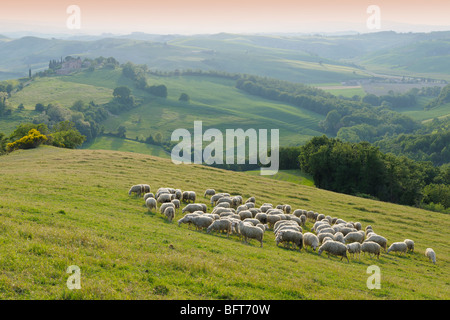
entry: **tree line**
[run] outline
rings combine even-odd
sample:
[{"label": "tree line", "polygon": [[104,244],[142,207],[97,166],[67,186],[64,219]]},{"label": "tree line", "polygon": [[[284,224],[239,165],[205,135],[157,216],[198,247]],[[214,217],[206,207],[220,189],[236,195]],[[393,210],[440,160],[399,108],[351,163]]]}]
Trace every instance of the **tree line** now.
[{"label": "tree line", "polygon": [[[449,209],[450,189],[450,165],[445,165],[441,167],[436,167],[430,162],[418,162],[405,157],[382,152],[376,147],[367,142],[352,143],[333,138],[329,138],[325,135],[320,137],[314,137],[305,145],[294,149],[290,158],[293,162],[297,153],[299,168],[312,176],[317,187],[332,191],[361,196],[368,196],[384,201],[406,205],[421,206],[440,206],[444,211]],[[285,157],[281,153],[280,158]]]}]

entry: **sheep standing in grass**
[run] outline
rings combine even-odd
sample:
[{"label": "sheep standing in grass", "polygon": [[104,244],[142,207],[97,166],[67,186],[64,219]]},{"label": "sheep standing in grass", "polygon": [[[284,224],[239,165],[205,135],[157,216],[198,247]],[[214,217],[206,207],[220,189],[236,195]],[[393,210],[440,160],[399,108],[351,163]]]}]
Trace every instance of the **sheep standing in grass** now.
[{"label": "sheep standing in grass", "polygon": [[175,216],[175,208],[171,206],[168,206],[164,211],[164,216],[171,222]]},{"label": "sheep standing in grass", "polygon": [[192,223],[196,228],[198,230],[206,229],[208,227],[212,224],[214,220],[210,217],[200,215],[192,218],[191,221]]},{"label": "sheep standing in grass", "polygon": [[356,242],[362,243],[363,242],[365,237],[364,232],[357,231],[353,231],[346,234],[344,238],[345,243],[349,243]]},{"label": "sheep standing in grass", "polygon": [[176,199],[174,199],[170,202],[173,204],[174,204],[175,209],[179,209],[180,207],[180,200]]},{"label": "sheep standing in grass", "polygon": [[381,247],[378,243],[371,241],[364,241],[361,246],[361,253],[362,251],[365,255],[366,252],[369,253],[369,256],[374,255],[379,259],[379,256],[381,251]]},{"label": "sheep standing in grass", "polygon": [[157,210],[157,201],[153,198],[148,198],[145,203],[147,208],[148,208],[148,211],[151,211],[153,209]]},{"label": "sheep standing in grass", "polygon": [[187,214],[182,218],[178,220],[178,226],[179,226],[183,223],[188,224],[188,229],[192,223],[192,219],[195,217],[201,215],[198,213],[190,213],[188,214]]},{"label": "sheep standing in grass", "polygon": [[280,242],[287,244],[292,243],[293,245],[298,247],[298,248],[300,252],[303,246],[303,235],[300,231],[288,230],[280,230],[277,234],[275,239],[277,246],[278,246]]},{"label": "sheep standing in grass", "polygon": [[306,250],[308,248],[306,247],[310,247],[315,251],[319,246],[319,241],[318,237],[314,234],[310,232],[305,232],[307,233],[303,234],[303,244]]},{"label": "sheep standing in grass", "polygon": [[201,211],[205,213],[206,213],[206,205],[198,203],[192,203],[187,205],[182,209],[182,213],[189,212],[191,213],[197,211]]},{"label": "sheep standing in grass", "polygon": [[322,244],[319,248],[318,255],[320,255],[323,251],[327,252],[329,258],[330,255],[341,256],[341,262],[344,257],[345,257],[349,263],[349,260],[347,256],[347,246],[343,243],[332,240],[329,240]]},{"label": "sheep standing in grass", "polygon": [[163,203],[160,207],[160,213],[164,214],[165,209],[168,207],[173,207],[175,210],[175,205],[171,202],[165,202],[167,203]]},{"label": "sheep standing in grass", "polygon": [[431,248],[427,248],[425,251],[425,256],[429,258],[429,260],[433,262],[433,264],[436,264],[436,255],[433,249]]},{"label": "sheep standing in grass", "polygon": [[140,185],[133,185],[129,190],[128,195],[132,195],[130,194],[135,193],[139,198],[144,192],[144,188],[142,184],[138,184]]},{"label": "sheep standing in grass", "polygon": [[348,254],[349,253],[351,253],[353,258],[354,258],[355,253],[358,254],[358,259],[360,259],[361,245],[362,244],[358,242],[354,242],[347,245]]},{"label": "sheep standing in grass", "polygon": [[164,194],[160,194],[157,198],[157,202],[159,203],[163,203],[170,202],[173,200],[174,196],[173,194],[167,193],[162,193]]},{"label": "sheep standing in grass", "polygon": [[259,241],[261,245],[262,248],[263,246],[263,240],[264,232],[261,228],[254,226],[251,224],[247,222],[241,221],[239,224],[239,230],[240,234],[244,237],[244,242],[248,243],[247,239],[255,239]]},{"label": "sheep standing in grass", "polygon": [[216,194],[215,190],[213,189],[206,189],[204,195],[204,197],[208,196],[212,196]]},{"label": "sheep standing in grass", "polygon": [[395,252],[406,253],[407,251],[407,246],[405,242],[393,242],[389,248],[388,247],[387,253],[391,252]]},{"label": "sheep standing in grass", "polygon": [[155,195],[153,193],[149,192],[150,193],[145,193],[144,196],[144,202],[149,198],[155,198]]},{"label": "sheep standing in grass", "polygon": [[414,241],[410,239],[405,239],[404,242],[406,243],[408,251],[414,252]]},{"label": "sheep standing in grass", "polygon": [[220,220],[216,220],[210,225],[209,225],[206,231],[209,233],[212,231],[225,231],[227,235],[227,239],[228,238],[232,230],[232,224],[230,220],[226,219],[218,219]]},{"label": "sheep standing in grass", "polygon": [[384,250],[385,252],[387,249],[387,239],[384,237],[376,234],[370,233],[367,238],[366,240],[369,241],[375,242],[379,244]]}]

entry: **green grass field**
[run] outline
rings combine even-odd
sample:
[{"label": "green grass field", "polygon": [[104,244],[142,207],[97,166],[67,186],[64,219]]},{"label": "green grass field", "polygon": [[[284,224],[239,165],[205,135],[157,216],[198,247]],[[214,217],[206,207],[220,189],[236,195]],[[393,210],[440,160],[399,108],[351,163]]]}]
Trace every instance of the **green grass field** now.
[{"label": "green grass field", "polygon": [[[272,179],[290,182],[307,186],[314,186],[314,183],[313,178],[301,172],[301,170],[293,169],[291,170],[280,170],[275,174],[273,175],[263,176]],[[260,174],[260,170],[248,170],[250,171],[245,171],[245,173],[255,176],[259,176]]]},{"label": "green grass field", "polygon": [[[71,150],[42,146],[36,149],[16,151],[0,158],[0,270],[0,299],[319,299],[450,299],[450,248],[448,234],[450,219],[448,215],[330,192],[294,183],[196,165],[174,165],[170,160],[142,154],[99,150]],[[198,192],[197,202],[210,203],[202,194],[207,187],[245,197],[256,196],[257,205],[267,202],[275,204],[288,203],[294,208],[313,210],[349,221],[360,221],[363,226],[372,225],[375,232],[386,237],[390,243],[408,238],[415,240],[416,252],[403,255],[383,253],[379,260],[365,256],[345,262],[309,251],[298,251],[276,246],[272,230],[266,230],[262,249],[254,240],[247,244],[242,243],[237,236],[211,235],[169,222],[158,213],[148,213],[141,198],[128,195],[128,189],[135,183],[149,183],[154,193],[159,187],[169,186]],[[81,268],[81,289],[71,291],[65,286],[69,275],[65,270],[73,264]],[[367,289],[366,282],[370,275],[365,272],[372,264],[381,268],[381,289]],[[433,247],[437,255],[437,264],[433,266],[423,254],[426,247]],[[313,224],[309,221],[303,231],[309,231]],[[177,212],[175,221],[183,214]]]}]

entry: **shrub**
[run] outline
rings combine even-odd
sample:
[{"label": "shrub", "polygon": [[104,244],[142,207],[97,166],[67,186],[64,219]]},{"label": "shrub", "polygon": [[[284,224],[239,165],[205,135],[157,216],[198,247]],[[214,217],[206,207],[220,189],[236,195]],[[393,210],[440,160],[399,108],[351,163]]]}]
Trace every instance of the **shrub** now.
[{"label": "shrub", "polygon": [[48,138],[37,130],[35,129],[31,129],[28,133],[28,135],[24,136],[18,140],[15,141],[7,144],[7,150],[10,152],[19,149],[26,149],[35,148],[37,147],[44,142],[48,140]]}]

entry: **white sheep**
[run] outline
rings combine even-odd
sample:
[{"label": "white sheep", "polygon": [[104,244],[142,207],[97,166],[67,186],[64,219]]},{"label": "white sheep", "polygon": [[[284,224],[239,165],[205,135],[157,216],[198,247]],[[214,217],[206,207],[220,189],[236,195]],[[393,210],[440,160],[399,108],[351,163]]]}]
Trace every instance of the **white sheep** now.
[{"label": "white sheep", "polygon": [[406,253],[407,251],[407,244],[404,242],[393,242],[389,248],[388,247],[387,253],[391,252],[395,252]]},{"label": "white sheep", "polygon": [[210,233],[212,230],[217,231],[225,231],[227,235],[227,239],[228,238],[232,230],[232,224],[230,220],[226,219],[220,219],[218,220],[214,220],[212,224],[208,226],[207,230],[207,233]]},{"label": "white sheep", "polygon": [[436,255],[433,249],[431,248],[427,248],[425,251],[425,256],[429,258],[429,260],[433,262],[433,264],[436,264]]},{"label": "white sheep", "polygon": [[204,195],[205,198],[208,194],[208,196],[212,196],[216,194],[215,190],[213,189],[206,189]]},{"label": "white sheep", "polygon": [[361,245],[362,244],[358,242],[354,242],[347,245],[348,254],[349,253],[351,253],[353,258],[354,258],[355,253],[358,254],[358,259],[360,259]]},{"label": "white sheep", "polygon": [[197,203],[189,203],[191,204],[187,204],[182,210],[182,213],[189,212],[191,213],[197,211],[201,211],[206,213],[206,211],[207,209],[205,204]]},{"label": "white sheep", "polygon": [[171,202],[173,200],[174,196],[173,194],[167,193],[162,193],[157,197],[157,201],[158,203],[162,203]]},{"label": "white sheep", "polygon": [[343,243],[332,240],[328,241],[327,241],[320,246],[319,249],[318,254],[320,256],[323,251],[327,252],[329,258],[330,255],[341,256],[341,262],[344,257],[345,257],[349,263],[349,260],[347,256],[347,246]]},{"label": "white sheep", "polygon": [[345,244],[344,235],[340,232],[336,232],[333,236],[333,240],[336,241],[340,242]]},{"label": "white sheep", "polygon": [[329,233],[321,233],[317,235],[318,239],[319,239],[319,243],[321,243],[322,244],[325,237],[331,237],[329,238],[334,239],[333,236],[333,234]]},{"label": "white sheep", "polygon": [[255,197],[251,196],[253,197],[248,198],[245,202],[246,203],[251,203],[255,204],[256,202]]},{"label": "white sheep", "polygon": [[130,194],[135,193],[139,198],[143,192],[144,194],[144,188],[142,184],[137,184],[139,185],[133,185],[129,190],[128,195],[132,195]]},{"label": "white sheep", "polygon": [[192,218],[193,218],[200,215],[199,213],[191,213],[187,214],[182,218],[178,220],[178,226],[182,225],[180,224],[182,223],[186,223],[188,224],[188,228],[192,223]]},{"label": "white sheep", "polygon": [[310,232],[305,232],[307,233],[303,234],[303,244],[305,248],[310,247],[315,251],[318,246],[319,248],[319,241],[318,237],[314,234]]},{"label": "white sheep", "polygon": [[385,237],[375,234],[371,233],[367,236],[366,240],[368,241],[372,241],[378,243],[384,250],[385,252],[387,249],[387,240]]},{"label": "white sheep", "polygon": [[367,241],[367,240],[363,242],[361,246],[361,253],[362,251],[365,255],[366,252],[370,254],[369,255],[370,257],[372,253],[373,254],[379,259],[379,256],[381,251],[381,247],[378,243],[371,241]]},{"label": "white sheep", "polygon": [[165,209],[168,207],[173,207],[175,210],[175,205],[171,202],[165,202],[167,203],[163,203],[160,207],[160,213],[164,214]]},{"label": "white sheep", "polygon": [[405,239],[404,242],[406,243],[408,250],[409,251],[414,252],[414,247],[415,245],[413,240],[409,239]]},{"label": "white sheep", "polygon": [[244,237],[244,240],[247,244],[247,239],[255,239],[259,241],[260,241],[261,247],[263,247],[263,242],[264,232],[261,228],[254,226],[247,222],[241,221],[239,224],[239,230],[240,234]]},{"label": "white sheep", "polygon": [[361,243],[364,241],[365,237],[365,236],[364,232],[356,231],[355,231],[347,233],[344,237],[344,240],[346,244],[354,242],[358,242]]},{"label": "white sheep", "polygon": [[153,193],[149,192],[150,193],[145,193],[144,196],[144,202],[149,198],[155,198],[155,195]]},{"label": "white sheep", "polygon": [[207,216],[201,215],[200,215],[193,217],[191,220],[192,224],[196,227],[197,230],[205,229],[210,226],[213,222],[214,221],[213,218]]},{"label": "white sheep", "polygon": [[180,200],[178,199],[174,199],[170,202],[173,204],[174,204],[175,209],[179,209],[181,204],[180,205]]},{"label": "white sheep", "polygon": [[157,203],[155,199],[153,198],[148,198],[145,203],[147,208],[148,208],[148,211],[151,211],[153,209],[157,210]]},{"label": "white sheep", "polygon": [[171,222],[175,216],[175,208],[171,206],[167,207],[164,211],[164,214],[167,219]]},{"label": "white sheep", "polygon": [[296,246],[297,246],[300,252],[303,246],[303,235],[300,231],[288,230],[280,230],[277,234],[275,239],[277,246],[278,246],[280,242],[285,243],[293,243],[295,247]]}]

